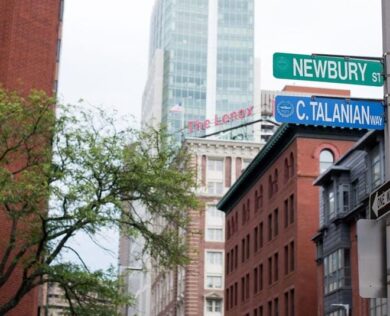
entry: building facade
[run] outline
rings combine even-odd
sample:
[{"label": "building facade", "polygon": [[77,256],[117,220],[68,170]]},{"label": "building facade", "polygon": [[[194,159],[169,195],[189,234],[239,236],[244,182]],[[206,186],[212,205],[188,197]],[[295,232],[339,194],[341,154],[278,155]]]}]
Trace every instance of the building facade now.
[{"label": "building facade", "polygon": [[[145,89],[143,101],[143,113],[153,113],[160,122],[168,126],[172,132],[184,130],[187,136],[194,137],[251,119],[251,117],[221,121],[223,116],[253,106],[254,88],[254,0],[221,1],[211,0],[156,0],[151,19],[151,25],[149,59],[149,76]],[[250,127],[242,131],[247,139],[253,139],[252,130]],[[160,69],[159,80],[155,80],[156,69]],[[156,97],[156,90],[161,94]],[[225,137],[235,137],[230,134]],[[148,121],[142,121],[149,124],[150,116]],[[150,111],[157,108],[157,112]]]},{"label": "building facade", "polygon": [[226,213],[225,272],[225,315],[272,316],[317,315],[317,297],[315,249],[311,240],[318,227],[319,190],[312,184],[320,172],[320,166],[324,151],[331,149],[334,153],[335,160],[348,150],[363,132],[337,129],[305,126],[283,125],[275,133],[237,181],[216,206]]},{"label": "building facade", "polygon": [[[149,256],[143,253],[144,246],[144,240],[140,237],[128,236],[122,233],[121,232],[119,242],[119,273],[123,282],[123,291],[132,295],[134,299],[133,304],[122,307],[121,315],[126,316],[132,316],[151,315],[151,297],[151,262]],[[139,214],[141,214],[146,219],[148,215],[144,207],[138,203],[133,203]]]},{"label": "building facade", "polygon": [[[57,87],[58,68],[61,42],[61,32],[64,1],[60,0],[47,1],[43,0],[29,1],[25,0],[16,0],[12,1],[0,1],[0,86],[10,90],[16,90],[26,95],[32,89],[42,90],[51,95],[55,94]],[[38,289],[28,292],[17,307],[12,310],[8,315],[36,315],[38,307]],[[0,288],[0,304],[8,301],[11,296],[15,294],[20,285],[21,276],[21,268],[16,268],[8,282]],[[0,230],[3,236],[9,236],[11,225],[9,219],[0,208]],[[2,257],[6,246],[7,239],[3,237],[0,241],[0,258]]]},{"label": "building facade", "polygon": [[[321,191],[319,229],[313,239],[317,247],[318,303],[318,315],[345,316],[347,308],[350,315],[372,316],[377,315],[387,315],[387,298],[367,299],[361,298],[359,294],[359,284],[357,238],[367,238],[367,236],[359,236],[357,230],[357,220],[369,218],[369,194],[384,183],[384,167],[385,163],[383,133],[382,131],[372,131],[363,136],[356,145],[335,163],[325,170],[315,182]],[[335,155],[330,148],[327,155]]]},{"label": "building facade", "polygon": [[19,90],[23,92],[27,92],[31,89],[36,89],[43,90],[50,95],[57,90],[57,82],[61,43],[61,34],[64,4],[64,0],[58,0],[50,1],[38,0],[33,2],[25,0],[17,0],[13,1],[0,1],[0,85],[13,90]]},{"label": "building facade", "polygon": [[189,212],[190,224],[187,230],[180,233],[186,240],[189,251],[190,263],[184,267],[179,267],[169,271],[161,271],[155,268],[152,272],[152,299],[151,303],[152,309],[151,315],[200,316],[198,315],[219,316],[224,315],[223,307],[224,303],[224,252],[225,226],[224,213],[217,210],[216,205],[218,201],[240,175],[242,171],[250,162],[260,149],[260,145],[256,143],[202,139],[187,139],[185,143],[193,156],[193,164],[196,168],[199,186],[197,195],[203,206],[201,210],[193,210]]}]

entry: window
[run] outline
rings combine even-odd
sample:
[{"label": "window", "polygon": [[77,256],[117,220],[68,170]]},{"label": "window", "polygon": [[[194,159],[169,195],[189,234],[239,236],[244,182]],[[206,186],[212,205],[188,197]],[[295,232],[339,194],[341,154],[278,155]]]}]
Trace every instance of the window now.
[{"label": "window", "polygon": [[271,285],[272,283],[272,257],[269,257],[268,260],[268,284]]},{"label": "window", "polygon": [[263,290],[263,264],[260,264],[259,267],[259,276],[258,283],[259,283],[258,285],[259,291]]},{"label": "window", "polygon": [[294,154],[292,153],[290,153],[290,161],[289,165],[290,169],[290,177],[293,177],[295,172],[294,159]]},{"label": "window", "polygon": [[[292,289],[290,290],[285,292],[284,295],[284,315],[287,316],[294,316],[294,307],[295,309],[294,302],[294,289]],[[278,303],[277,305],[279,305]],[[279,309],[279,306],[278,307]],[[279,314],[279,311],[278,312]]]},{"label": "window", "polygon": [[223,190],[224,176],[223,167],[224,163],[223,159],[219,158],[211,158],[209,157],[207,161],[207,194],[221,195],[223,194]]},{"label": "window", "polygon": [[274,256],[274,281],[278,281],[279,273],[279,256],[277,252]]},{"label": "window", "polygon": [[258,309],[258,314],[259,316],[263,316],[263,306],[260,306]]},{"label": "window", "polygon": [[247,274],[246,275],[246,299],[249,299],[250,293],[250,277],[249,273]]},{"label": "window", "polygon": [[284,227],[287,227],[289,223],[289,202],[287,198],[284,202]]},{"label": "window", "polygon": [[276,298],[274,300],[274,316],[279,316],[279,300],[280,299]]},{"label": "window", "polygon": [[241,262],[244,262],[245,260],[245,255],[246,245],[246,241],[244,237],[241,242]]},{"label": "window", "polygon": [[207,261],[208,264],[215,265],[222,265],[222,252],[216,252],[208,251],[206,255]]},{"label": "window", "polygon": [[381,184],[381,167],[380,150],[379,145],[378,145],[373,148],[373,149],[371,153],[371,164],[370,168],[371,172],[371,182],[372,190]]},{"label": "window", "polygon": [[288,292],[285,292],[284,295],[284,312],[285,316],[289,316],[289,297]]},{"label": "window", "polygon": [[223,229],[221,228],[207,228],[206,236],[206,240],[209,241],[218,241],[222,242],[224,241],[223,236]]},{"label": "window", "polygon": [[209,288],[221,289],[222,287],[222,276],[211,275],[207,275],[206,280],[206,287]]},{"label": "window", "polygon": [[272,301],[269,301],[268,304],[268,316],[273,316],[272,313]]},{"label": "window", "polygon": [[290,291],[290,316],[294,316],[295,314],[295,291],[296,290],[292,289]]},{"label": "window", "polygon": [[290,173],[288,160],[289,159],[285,158],[284,163],[284,180],[286,181],[288,180],[290,175],[289,173]]},{"label": "window", "polygon": [[274,212],[274,235],[277,236],[278,234],[279,222],[279,218],[278,209],[275,209]]},{"label": "window", "polygon": [[257,266],[254,270],[254,278],[253,276],[254,284],[254,293],[256,294],[258,290],[258,269]]},{"label": "window", "polygon": [[258,248],[258,243],[259,239],[258,234],[258,227],[257,225],[254,229],[254,252],[257,252]]},{"label": "window", "polygon": [[289,207],[290,217],[290,224],[292,224],[294,222],[295,218],[295,203],[294,194],[292,194],[289,199],[290,203]]},{"label": "window", "polygon": [[210,158],[209,156],[207,163],[207,168],[209,172],[223,172],[223,159],[214,158]]},{"label": "window", "polygon": [[234,305],[236,306],[238,303],[238,284],[239,283],[235,282],[234,287]]},{"label": "window", "polygon": [[290,271],[294,271],[295,269],[295,250],[294,241],[293,241],[291,242],[290,243]]},{"label": "window", "polygon": [[242,168],[242,170],[245,170],[251,162],[251,159],[243,159]]},{"label": "window", "polygon": [[284,247],[284,273],[287,274],[289,273],[289,246],[287,245],[285,246]]},{"label": "window", "polygon": [[339,249],[328,256],[324,258],[324,290],[325,294],[329,293],[345,286],[350,286],[350,266],[349,249]]},{"label": "window", "polygon": [[333,187],[331,187],[328,192],[328,207],[329,219],[331,219],[335,217],[336,215],[335,203],[335,199],[333,189]]},{"label": "window", "polygon": [[230,270],[230,256],[231,252],[229,252],[226,254],[226,258],[225,265],[226,273],[229,274]]},{"label": "window", "polygon": [[246,258],[247,260],[250,256],[250,235],[249,233],[246,237]]},{"label": "window", "polygon": [[251,220],[250,219],[250,210],[251,208],[250,203],[251,205],[250,200],[248,197],[247,202],[247,221]]},{"label": "window", "polygon": [[322,173],[332,165],[334,161],[334,156],[332,152],[330,150],[326,149],[324,150],[322,150],[320,154],[320,173]]},{"label": "window", "polygon": [[238,245],[236,245],[235,248],[235,270],[238,266]]},{"label": "window", "polygon": [[244,302],[245,298],[245,277],[242,277],[241,280],[241,301]]},{"label": "window", "polygon": [[246,216],[247,210],[246,212],[246,207],[245,202],[242,206],[242,225],[244,225],[246,221],[247,215]]},{"label": "window", "polygon": [[349,191],[350,193],[350,188],[349,184],[341,184],[338,189],[338,198],[339,212],[342,213],[348,212],[350,208],[350,196]]},{"label": "window", "polygon": [[208,194],[221,195],[223,194],[223,182],[221,181],[208,181],[207,188],[207,192]]},{"label": "window", "polygon": [[351,206],[353,207],[357,205],[359,201],[359,184],[358,179],[357,179],[353,181],[351,185]]},{"label": "window", "polygon": [[206,210],[206,236],[205,236],[207,241],[219,241],[223,242],[224,240],[223,232],[224,224],[224,218],[225,216],[223,212],[218,210],[215,205],[209,205]]},{"label": "window", "polygon": [[369,308],[369,314],[370,316],[383,315],[387,315],[387,298],[373,298],[375,299],[370,299]]},{"label": "window", "polygon": [[273,194],[273,184],[272,177],[273,176],[269,175],[268,182],[268,197],[271,198]]},{"label": "window", "polygon": [[273,193],[279,192],[278,191],[278,169],[275,169],[274,174],[273,189]]},{"label": "window", "polygon": [[215,205],[208,205],[206,212],[206,219],[208,222],[212,222],[217,224],[219,225],[223,225],[225,216],[223,212],[217,209]]},{"label": "window", "polygon": [[230,295],[231,291],[230,293],[230,289],[226,289],[225,292],[225,309],[228,310],[229,310],[230,305],[228,304],[231,302]]},{"label": "window", "polygon": [[259,247],[262,248],[264,243],[264,237],[263,239],[264,235],[263,237],[264,233],[263,222],[261,222],[259,226]]},{"label": "window", "polygon": [[261,209],[263,206],[263,187],[261,184],[259,191],[259,208]]},{"label": "window", "polygon": [[213,299],[207,299],[206,302],[206,308],[208,312],[221,313],[222,311],[222,302],[221,300]]},{"label": "window", "polygon": [[268,239],[269,241],[272,240],[272,214],[269,214],[268,217]]}]

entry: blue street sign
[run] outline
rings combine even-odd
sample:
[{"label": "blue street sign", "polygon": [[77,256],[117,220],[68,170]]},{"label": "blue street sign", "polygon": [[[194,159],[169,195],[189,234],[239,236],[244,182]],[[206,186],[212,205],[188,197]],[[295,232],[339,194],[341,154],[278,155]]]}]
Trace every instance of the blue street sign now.
[{"label": "blue street sign", "polygon": [[275,100],[275,118],[277,122],[286,123],[292,123],[308,125],[316,125],[353,128],[368,129],[376,129],[380,130],[384,129],[384,107],[382,102],[378,101],[319,97],[280,96],[277,96]]}]

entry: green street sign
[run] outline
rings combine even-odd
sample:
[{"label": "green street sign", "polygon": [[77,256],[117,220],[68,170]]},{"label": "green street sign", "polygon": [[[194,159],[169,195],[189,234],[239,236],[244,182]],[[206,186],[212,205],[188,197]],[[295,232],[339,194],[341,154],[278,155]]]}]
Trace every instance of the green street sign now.
[{"label": "green street sign", "polygon": [[381,62],[377,61],[363,59],[343,57],[335,57],[306,55],[282,53],[274,53],[273,58],[273,74],[275,78],[315,81],[338,83],[374,86],[383,86],[383,66]]}]

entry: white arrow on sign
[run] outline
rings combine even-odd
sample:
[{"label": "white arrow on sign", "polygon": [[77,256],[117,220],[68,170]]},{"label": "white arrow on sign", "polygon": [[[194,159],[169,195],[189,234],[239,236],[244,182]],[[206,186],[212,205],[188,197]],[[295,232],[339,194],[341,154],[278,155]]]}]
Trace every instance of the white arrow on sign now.
[{"label": "white arrow on sign", "polygon": [[377,218],[379,210],[385,206],[390,203],[390,189],[387,190],[379,195],[378,196],[378,192],[376,193],[372,206],[372,210],[375,214]]},{"label": "white arrow on sign", "polygon": [[372,206],[372,209],[376,216],[377,218],[378,216],[378,192],[377,192],[374,199]]}]

